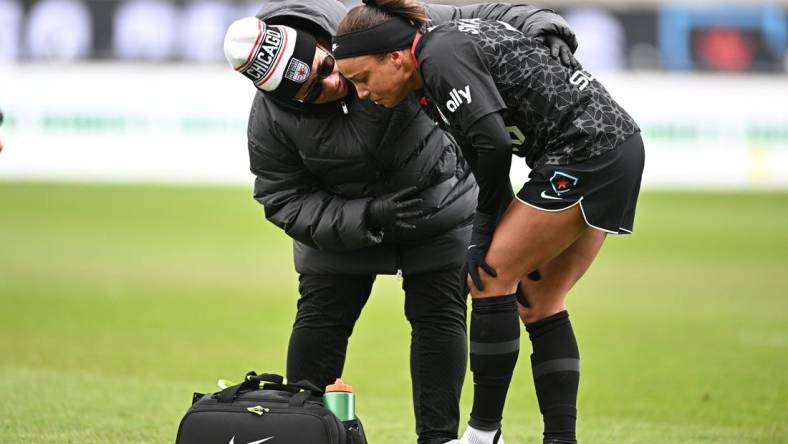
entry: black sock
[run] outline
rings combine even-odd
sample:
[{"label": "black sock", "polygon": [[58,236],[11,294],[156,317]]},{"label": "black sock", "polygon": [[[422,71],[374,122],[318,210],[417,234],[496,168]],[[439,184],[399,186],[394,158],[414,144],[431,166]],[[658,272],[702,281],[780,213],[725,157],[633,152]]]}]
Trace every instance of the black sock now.
[{"label": "black sock", "polygon": [[576,444],[575,426],[577,413],[576,407],[579,379],[579,351],[567,311],[563,311],[526,326],[533,348],[531,359],[536,392],[540,408],[544,421],[544,444]]},{"label": "black sock", "polygon": [[474,384],[474,396],[471,417],[469,424],[478,430],[498,430],[500,426],[506,396],[519,353],[520,329],[515,294],[473,299],[470,329],[470,361]]}]

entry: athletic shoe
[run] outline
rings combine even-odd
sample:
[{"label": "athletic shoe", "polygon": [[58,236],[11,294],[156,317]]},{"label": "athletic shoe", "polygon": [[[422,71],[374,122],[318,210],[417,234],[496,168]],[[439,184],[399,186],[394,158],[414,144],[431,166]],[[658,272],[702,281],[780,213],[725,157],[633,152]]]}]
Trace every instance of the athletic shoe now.
[{"label": "athletic shoe", "polygon": [[445,444],[505,444],[502,435],[501,429],[494,431],[482,431],[469,426],[461,438],[449,441]]}]

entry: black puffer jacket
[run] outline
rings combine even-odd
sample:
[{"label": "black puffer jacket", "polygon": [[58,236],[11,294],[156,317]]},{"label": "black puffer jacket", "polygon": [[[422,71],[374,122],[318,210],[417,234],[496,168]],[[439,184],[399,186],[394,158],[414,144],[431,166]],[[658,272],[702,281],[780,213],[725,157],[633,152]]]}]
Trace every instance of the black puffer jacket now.
[{"label": "black puffer jacket", "polygon": [[[351,92],[343,101],[320,105],[301,105],[291,101],[285,102],[257,93],[249,117],[248,136],[251,170],[256,175],[255,198],[264,205],[266,217],[293,238],[296,270],[300,273],[319,274],[369,274],[418,273],[455,267],[463,264],[477,195],[475,182],[454,141],[439,129],[422,111],[416,100],[409,100],[392,110],[358,99],[351,85]],[[479,17],[504,20],[532,35],[547,33],[559,34],[574,47],[574,37],[565,22],[556,14],[526,6],[488,4],[457,7],[429,5],[427,10],[435,23],[461,18]],[[257,16],[270,23],[282,23],[330,36],[346,12],[337,0],[268,1]],[[417,185],[421,191],[423,216],[414,230],[375,232],[365,223],[364,212],[372,198]]]}]

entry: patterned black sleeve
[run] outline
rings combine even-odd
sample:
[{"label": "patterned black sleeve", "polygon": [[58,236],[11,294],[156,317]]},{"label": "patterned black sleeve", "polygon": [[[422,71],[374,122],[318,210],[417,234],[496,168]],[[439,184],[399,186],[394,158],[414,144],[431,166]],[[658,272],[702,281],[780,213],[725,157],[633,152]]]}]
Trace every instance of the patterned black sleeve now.
[{"label": "patterned black sleeve", "polygon": [[501,216],[513,199],[513,193],[509,176],[512,158],[511,149],[511,140],[502,117],[500,113],[491,113],[477,120],[469,130],[467,137],[472,145],[472,151],[467,157],[479,187],[477,211],[482,213]]}]

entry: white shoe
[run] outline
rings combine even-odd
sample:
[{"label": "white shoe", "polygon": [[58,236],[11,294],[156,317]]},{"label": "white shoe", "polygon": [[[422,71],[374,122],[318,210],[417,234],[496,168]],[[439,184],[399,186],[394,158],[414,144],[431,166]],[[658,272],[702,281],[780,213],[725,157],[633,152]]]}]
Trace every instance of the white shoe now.
[{"label": "white shoe", "polygon": [[502,435],[501,429],[494,431],[485,431],[476,429],[470,426],[468,426],[463,435],[459,440],[453,440],[446,443],[447,444],[505,444]]}]

